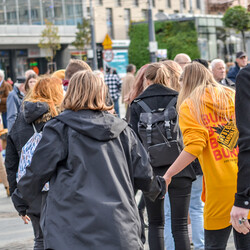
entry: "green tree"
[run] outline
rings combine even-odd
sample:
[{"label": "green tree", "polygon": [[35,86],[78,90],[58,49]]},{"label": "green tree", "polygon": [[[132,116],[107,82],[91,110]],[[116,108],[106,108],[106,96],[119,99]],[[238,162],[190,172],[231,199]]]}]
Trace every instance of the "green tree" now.
[{"label": "green tree", "polygon": [[82,23],[78,23],[77,26],[78,31],[76,32],[76,36],[75,41],[71,44],[74,46],[79,50],[82,52],[85,48],[86,46],[90,44],[91,39],[91,35],[90,28],[89,20],[83,18],[83,19]]},{"label": "green tree", "polygon": [[38,46],[41,48],[48,49],[46,50],[51,50],[52,54],[52,56],[47,56],[46,58],[49,62],[53,63],[53,60],[56,54],[57,50],[61,50],[60,37],[58,33],[58,27],[57,27],[50,22],[49,21],[45,21],[45,24],[46,26],[42,32],[40,41],[39,42]]},{"label": "green tree", "polygon": [[250,14],[247,10],[247,9],[241,6],[235,6],[231,8],[228,8],[223,17],[222,20],[225,26],[226,27],[235,29],[236,31],[241,33],[244,51],[246,51],[245,32],[249,30],[250,30]]},{"label": "green tree", "polygon": [[[168,59],[172,59],[179,53],[185,53],[189,55],[193,59],[200,57],[200,53],[197,44],[198,35],[196,30],[194,21],[185,21],[181,22],[171,21],[160,21],[154,23],[155,25],[156,40],[157,40],[159,49],[167,49]],[[148,47],[149,46],[148,29],[148,23],[132,23],[129,30],[130,42],[128,54],[129,58],[129,62],[135,64],[138,69],[143,65],[149,63],[150,59]]]}]

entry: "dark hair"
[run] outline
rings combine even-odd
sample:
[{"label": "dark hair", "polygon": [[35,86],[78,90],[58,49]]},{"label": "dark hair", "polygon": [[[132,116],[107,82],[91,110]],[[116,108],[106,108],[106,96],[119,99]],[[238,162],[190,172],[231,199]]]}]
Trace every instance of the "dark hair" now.
[{"label": "dark hair", "polygon": [[24,86],[26,92],[27,92],[31,89],[30,88],[28,83],[30,79],[37,79],[38,78],[37,74],[30,74],[25,81]]},{"label": "dark hair", "polygon": [[209,68],[209,64],[208,64],[207,60],[198,58],[199,59],[195,59],[191,62],[197,62],[201,64],[207,68],[208,69]]},{"label": "dark hair", "polygon": [[126,73],[134,71],[136,69],[135,65],[131,64],[127,65],[126,71],[128,72]]}]

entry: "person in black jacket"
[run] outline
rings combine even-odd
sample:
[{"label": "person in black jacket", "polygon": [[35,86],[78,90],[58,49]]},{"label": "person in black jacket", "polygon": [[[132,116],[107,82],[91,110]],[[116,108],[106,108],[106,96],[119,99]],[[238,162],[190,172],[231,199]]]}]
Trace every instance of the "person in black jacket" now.
[{"label": "person in black jacket", "polygon": [[44,243],[45,249],[63,250],[74,249],[105,249],[109,250],[126,249],[144,249],[140,237],[141,229],[139,216],[134,194],[134,189],[140,189],[153,200],[164,195],[166,191],[165,182],[161,177],[154,177],[147,154],[134,132],[125,121],[107,112],[114,107],[105,105],[107,88],[103,80],[89,71],[81,71],[74,74],[70,81],[62,106],[66,110],[46,124],[43,131],[43,136],[34,153],[31,165],[18,183],[17,188],[12,196],[13,202],[18,206],[20,196],[30,204],[41,191],[45,183],[49,181],[50,189],[41,216],[41,225],[44,236]]},{"label": "person in black jacket", "polygon": [[[10,186],[10,194],[12,195],[17,186],[16,175],[18,171],[18,166],[22,148],[34,133],[32,123],[38,132],[42,130],[45,123],[53,117],[59,114],[60,110],[60,106],[63,99],[63,92],[60,80],[57,78],[46,77],[39,80],[27,98],[24,101],[22,110],[19,114],[7,138],[6,158],[5,161],[8,179]],[[43,242],[43,236],[39,224],[42,199],[42,193],[39,192],[27,210],[25,201],[20,200],[19,205],[15,207],[26,224],[31,220],[35,237],[34,242],[34,249],[39,250],[44,249]],[[32,189],[32,185],[28,187]]]},{"label": "person in black jacket", "polygon": [[237,191],[235,196],[235,200],[234,205],[231,212],[231,218],[232,226],[240,233],[249,234],[250,230],[250,226],[248,218],[249,218],[250,200],[250,169],[249,165],[250,155],[250,114],[246,111],[249,110],[250,100],[250,64],[240,71],[236,79],[236,94],[235,103],[236,121],[237,127],[239,131],[239,137],[238,144],[239,148],[238,163],[239,172],[238,170]]},{"label": "person in black jacket", "polygon": [[[165,108],[172,99],[178,97],[178,92],[170,88],[169,74],[167,68],[161,63],[153,63],[148,66],[145,71],[145,75],[147,87],[142,94],[135,98],[130,107],[130,122],[134,130],[138,136],[138,125],[140,114],[144,112],[140,105],[136,102],[142,100],[148,105],[151,110],[156,110],[160,108]],[[195,178],[195,174],[192,168],[190,166],[186,171],[179,173],[169,187],[168,191],[170,199],[171,209],[171,213],[172,231],[175,242],[175,250],[181,250],[190,249],[190,245],[187,226],[189,204],[192,182]],[[157,200],[153,202],[146,198],[146,205],[149,223],[149,245],[151,250],[164,250],[164,200]],[[161,167],[153,168],[153,172],[158,175],[164,175],[165,171],[168,169],[169,165]]]}]

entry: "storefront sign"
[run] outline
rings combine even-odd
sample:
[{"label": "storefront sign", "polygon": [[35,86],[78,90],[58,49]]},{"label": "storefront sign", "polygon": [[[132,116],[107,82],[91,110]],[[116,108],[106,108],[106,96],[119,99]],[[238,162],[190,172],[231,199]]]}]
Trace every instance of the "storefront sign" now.
[{"label": "storefront sign", "polygon": [[107,62],[106,63],[107,66],[116,69],[118,74],[122,77],[123,76],[126,74],[126,68],[128,64],[128,51],[126,50],[113,50],[113,59],[111,61]]}]

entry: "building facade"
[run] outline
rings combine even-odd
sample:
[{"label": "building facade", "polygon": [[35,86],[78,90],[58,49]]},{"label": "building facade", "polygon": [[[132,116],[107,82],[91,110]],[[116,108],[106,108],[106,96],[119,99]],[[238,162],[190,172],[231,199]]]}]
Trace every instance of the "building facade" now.
[{"label": "building facade", "polygon": [[[127,63],[126,55],[129,44],[129,26],[131,22],[147,21],[148,0],[0,0],[0,68],[5,70],[6,76],[11,76],[14,81],[16,77],[23,74],[28,68],[34,68],[39,73],[44,74],[47,70],[46,51],[38,47],[41,33],[45,26],[45,21],[49,21],[58,26],[61,46],[61,50],[57,52],[55,59],[57,65],[57,69],[65,68],[70,58],[78,57],[84,55],[85,60],[88,60],[88,47],[83,53],[71,45],[75,39],[76,27],[77,23],[82,21],[83,18],[90,19],[90,1],[92,1],[95,32],[97,50],[98,66],[103,68],[103,64],[108,63],[103,60],[103,48],[102,43],[107,33],[111,38],[113,43],[112,48],[114,52],[114,58],[117,54],[117,63]],[[206,14],[211,6],[211,3],[218,4],[230,5],[240,1],[212,0],[152,0],[152,11],[154,20],[169,19],[174,15],[195,15]],[[242,4],[246,3],[249,5],[249,0],[241,0]],[[205,36],[213,36],[206,32]],[[91,58],[88,62],[91,64]],[[200,44],[204,44],[201,40]]]},{"label": "building facade", "polygon": [[[42,74],[47,71],[46,52],[38,47],[41,33],[45,26],[46,19],[59,27],[60,42],[62,48],[57,53],[55,60],[57,63],[57,68],[65,68],[68,62],[71,57],[76,57],[80,54],[88,54],[85,52],[81,53],[70,44],[75,40],[76,27],[77,23],[82,21],[83,18],[90,18],[90,0],[0,0],[0,68],[5,69],[6,75],[14,79],[18,76],[23,74],[28,68],[34,68]],[[148,0],[93,0],[96,42],[97,46],[98,64],[102,67],[102,43],[107,33],[113,41],[113,49],[124,51],[128,49],[129,41],[128,32],[129,26],[131,21],[142,21],[147,19]],[[172,0],[152,0],[153,14],[153,18],[157,21],[157,14],[164,13],[169,14],[180,13],[200,13],[204,12],[204,7],[203,0],[184,0],[180,1]]]}]

